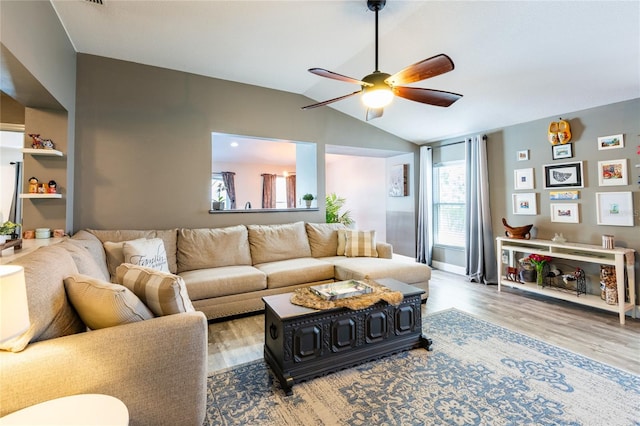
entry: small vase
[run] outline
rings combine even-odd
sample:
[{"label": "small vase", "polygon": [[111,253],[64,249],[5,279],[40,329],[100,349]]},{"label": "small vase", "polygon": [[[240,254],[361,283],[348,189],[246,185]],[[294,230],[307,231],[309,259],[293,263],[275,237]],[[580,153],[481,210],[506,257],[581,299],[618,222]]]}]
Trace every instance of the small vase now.
[{"label": "small vase", "polygon": [[536,265],[536,271],[537,275],[536,280],[538,286],[540,287],[544,287],[544,265],[540,264],[542,265]]}]

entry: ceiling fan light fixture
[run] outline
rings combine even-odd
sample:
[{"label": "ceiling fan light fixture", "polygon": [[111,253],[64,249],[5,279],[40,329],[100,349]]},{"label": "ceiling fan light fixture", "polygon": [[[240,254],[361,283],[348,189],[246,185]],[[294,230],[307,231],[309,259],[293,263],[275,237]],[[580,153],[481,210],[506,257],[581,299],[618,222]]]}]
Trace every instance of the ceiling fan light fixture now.
[{"label": "ceiling fan light fixture", "polygon": [[385,107],[390,104],[393,99],[394,95],[389,86],[385,85],[379,86],[367,87],[363,89],[362,102],[369,108],[381,108]]}]

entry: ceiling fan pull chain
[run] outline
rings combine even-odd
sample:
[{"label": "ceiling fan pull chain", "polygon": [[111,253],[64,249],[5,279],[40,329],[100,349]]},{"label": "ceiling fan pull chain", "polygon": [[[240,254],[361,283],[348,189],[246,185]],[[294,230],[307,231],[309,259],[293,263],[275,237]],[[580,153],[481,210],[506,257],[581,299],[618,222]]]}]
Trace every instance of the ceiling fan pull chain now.
[{"label": "ceiling fan pull chain", "polygon": [[378,55],[378,13],[379,9],[377,8],[376,7],[375,14],[375,71],[373,72],[379,72]]}]

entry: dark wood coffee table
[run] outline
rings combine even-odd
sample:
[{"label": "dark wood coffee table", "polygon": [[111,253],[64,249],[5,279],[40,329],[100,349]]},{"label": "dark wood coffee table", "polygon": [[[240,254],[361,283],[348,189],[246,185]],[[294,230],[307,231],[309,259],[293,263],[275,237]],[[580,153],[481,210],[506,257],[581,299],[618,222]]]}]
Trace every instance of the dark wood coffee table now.
[{"label": "dark wood coffee table", "polygon": [[431,350],[432,340],[422,335],[421,298],[423,290],[392,279],[382,279],[376,281],[392,290],[402,292],[405,300],[398,306],[390,305],[386,302],[380,302],[370,307],[359,310],[340,308],[325,310],[316,310],[290,304],[291,293],[263,297],[265,308],[265,336],[264,357],[279,380],[286,395],[292,394],[292,386],[296,383],[350,367],[409,349],[424,348]]}]

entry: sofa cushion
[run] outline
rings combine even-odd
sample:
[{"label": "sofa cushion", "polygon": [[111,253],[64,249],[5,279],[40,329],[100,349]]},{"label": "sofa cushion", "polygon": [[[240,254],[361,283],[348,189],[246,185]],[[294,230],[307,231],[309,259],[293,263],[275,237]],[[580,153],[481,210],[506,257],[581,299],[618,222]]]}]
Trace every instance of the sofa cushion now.
[{"label": "sofa cushion", "polygon": [[334,267],[331,263],[318,259],[309,257],[284,260],[256,265],[254,266],[267,275],[267,287],[271,289],[319,281],[332,280],[334,275]]},{"label": "sofa cushion", "polygon": [[348,228],[345,225],[340,223],[306,223],[305,226],[310,246],[312,257],[316,258],[320,257],[335,256],[338,250],[338,230],[344,230]]},{"label": "sofa cushion", "polygon": [[104,279],[109,280],[109,272],[107,266],[106,256],[102,242],[94,235],[84,230],[80,230],[69,240],[76,242],[84,246],[91,254],[101,270],[101,275]]},{"label": "sofa cushion", "polygon": [[0,349],[18,352],[22,350],[31,342],[40,341],[77,333],[86,330],[85,326],[67,299],[64,286],[64,278],[79,273],[71,255],[64,248],[53,245],[40,248],[15,260],[12,264],[21,265],[24,269],[29,311],[30,328],[20,336],[2,343]]},{"label": "sofa cushion", "polygon": [[267,282],[266,275],[262,272],[251,266],[226,266],[209,269],[203,269],[183,272],[180,275],[184,280],[188,290],[191,300],[198,300],[262,290],[267,289]]},{"label": "sofa cushion", "polygon": [[346,240],[345,241],[345,256],[350,257],[378,257],[378,254],[376,250],[375,230],[369,231],[346,230],[345,233]]},{"label": "sofa cushion", "polygon": [[117,242],[127,241],[144,238],[146,239],[153,238],[161,238],[164,243],[170,273],[177,273],[177,260],[176,256],[177,246],[177,229],[161,230],[98,230],[88,229],[89,232],[97,237],[103,243],[108,241]]},{"label": "sofa cushion", "polygon": [[336,254],[339,256],[344,256],[345,254],[346,237],[346,233],[347,229],[338,229],[337,232],[338,241],[337,250]]},{"label": "sofa cushion", "polygon": [[311,252],[304,222],[296,222],[296,223],[277,225],[247,225],[252,261],[253,265],[289,259],[307,257],[311,257]]},{"label": "sofa cushion", "polygon": [[243,265],[252,265],[249,244],[247,227],[241,225],[223,228],[207,229],[182,229],[178,230],[177,250],[178,272],[226,266]]},{"label": "sofa cushion", "polygon": [[168,273],[169,271],[166,253],[163,241],[159,238],[128,241],[124,242],[123,247],[124,263],[132,264],[149,268]]},{"label": "sofa cushion", "polygon": [[333,263],[335,267],[335,280],[363,279],[366,277],[371,279],[390,278],[409,284],[424,282],[429,280],[431,276],[431,268],[425,264],[414,262],[404,262],[390,259],[359,257],[357,258],[349,258],[335,259]]},{"label": "sofa cushion", "polygon": [[195,311],[188,294],[186,286],[182,277],[153,269],[131,264],[126,263],[119,265],[116,271],[116,276],[119,283],[126,287],[142,300],[155,315],[161,316]]},{"label": "sofa cushion", "polygon": [[91,277],[103,280],[109,280],[109,276],[104,274],[103,269],[99,266],[90,252],[81,241],[71,239],[67,239],[58,245],[58,247],[62,247],[70,253],[80,274],[91,276]]},{"label": "sofa cushion", "polygon": [[84,275],[76,275],[65,278],[64,282],[67,294],[72,304],[87,327],[94,330],[104,328],[151,319],[154,315],[137,296],[124,286]]}]

